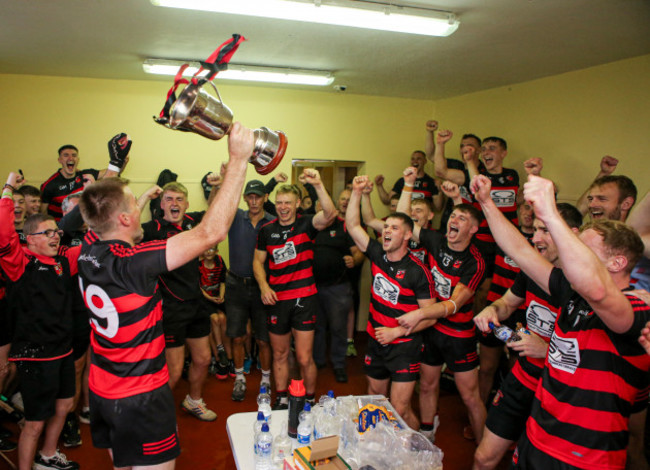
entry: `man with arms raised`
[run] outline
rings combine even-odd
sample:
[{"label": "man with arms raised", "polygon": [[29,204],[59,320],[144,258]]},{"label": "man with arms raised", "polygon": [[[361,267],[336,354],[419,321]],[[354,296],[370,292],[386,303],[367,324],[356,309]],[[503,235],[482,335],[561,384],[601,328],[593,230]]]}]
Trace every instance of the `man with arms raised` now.
[{"label": "man with arms raised", "polygon": [[[411,408],[411,399],[420,367],[422,336],[418,333],[401,331],[392,338],[394,328],[398,327],[397,318],[407,312],[419,311],[434,306],[433,278],[425,266],[407,250],[413,231],[413,222],[409,216],[400,212],[389,215],[384,224],[381,241],[372,240],[360,224],[359,209],[362,191],[370,184],[367,176],[356,176],[353,181],[352,193],[346,214],[346,225],[350,235],[359,249],[366,254],[371,263],[372,280],[370,314],[367,331],[370,336],[365,361],[364,371],[368,380],[368,393],[389,396],[392,404],[400,415],[411,428],[418,429],[418,420]],[[407,182],[405,191],[410,189]]]},{"label": "man with arms raised", "polygon": [[[91,231],[86,238],[79,261],[80,286],[90,312],[92,329],[91,344],[92,348],[89,384],[91,392],[91,431],[95,446],[109,449],[115,467],[158,469],[173,469],[180,450],[177,437],[174,400],[168,384],[169,376],[165,360],[165,346],[162,324],[161,296],[158,281],[159,274],[182,266],[225,238],[235,213],[245,177],[247,162],[253,150],[253,132],[235,122],[228,138],[230,160],[221,189],[198,226],[168,239],[137,245],[143,234],[140,222],[140,210],[132,193],[124,181],[113,178],[101,181],[85,190],[80,203],[81,212]],[[119,414],[114,410],[119,404]]]},{"label": "man with arms raised", "polygon": [[630,414],[647,399],[647,375],[650,368],[650,360],[636,340],[650,315],[649,306],[632,294],[621,290],[628,290],[631,270],[643,252],[643,245],[638,234],[620,222],[598,221],[584,227],[577,237],[559,214],[555,202],[553,182],[531,175],[524,187],[524,198],[534,206],[536,217],[544,223],[555,243],[562,266],[561,270],[542,257],[503,217],[490,197],[490,185],[487,178],[479,176],[472,180],[471,189],[482,207],[496,240],[539,287],[559,301],[560,307],[540,383],[537,388],[525,434],[520,440],[512,462],[515,469],[546,468],[621,469],[625,467]]},{"label": "man with arms raised", "polygon": [[[315,283],[312,270],[313,242],[317,232],[328,226],[336,216],[336,208],[324,187],[317,170],[305,169],[303,173],[306,181],[314,186],[323,209],[314,216],[297,216],[300,199],[299,189],[293,185],[283,185],[277,190],[275,202],[278,218],[260,228],[253,264],[253,272],[260,288],[262,301],[267,307],[268,329],[273,357],[273,370],[277,396],[275,408],[282,409],[288,406],[289,357],[292,335],[295,343],[296,360],[299,364],[305,385],[307,399],[313,400],[316,384],[317,370],[313,358],[313,345],[316,313],[318,308]],[[265,266],[268,258],[268,274]]]}]

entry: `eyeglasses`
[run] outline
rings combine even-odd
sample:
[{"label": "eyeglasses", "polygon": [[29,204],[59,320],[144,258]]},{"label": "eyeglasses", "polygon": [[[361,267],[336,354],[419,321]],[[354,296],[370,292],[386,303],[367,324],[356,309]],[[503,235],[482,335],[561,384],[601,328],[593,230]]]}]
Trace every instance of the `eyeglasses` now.
[{"label": "eyeglasses", "polygon": [[39,232],[32,233],[27,235],[39,235],[43,234],[44,235],[48,238],[53,238],[55,234],[59,236],[60,239],[63,235],[65,231],[61,230],[47,229],[47,230]]}]

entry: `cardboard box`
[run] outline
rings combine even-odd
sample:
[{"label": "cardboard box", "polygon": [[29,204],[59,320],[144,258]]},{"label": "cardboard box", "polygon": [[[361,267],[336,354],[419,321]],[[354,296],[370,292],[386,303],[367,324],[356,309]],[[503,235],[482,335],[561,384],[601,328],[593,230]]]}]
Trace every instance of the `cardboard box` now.
[{"label": "cardboard box", "polygon": [[289,457],[285,457],[283,465],[283,470],[299,470],[299,469],[295,464],[294,457],[292,456],[287,456]]},{"label": "cardboard box", "polygon": [[294,450],[294,459],[296,467],[301,470],[349,470],[351,467],[336,453],[339,445],[339,436],[330,436],[313,441],[311,446],[302,447]]}]

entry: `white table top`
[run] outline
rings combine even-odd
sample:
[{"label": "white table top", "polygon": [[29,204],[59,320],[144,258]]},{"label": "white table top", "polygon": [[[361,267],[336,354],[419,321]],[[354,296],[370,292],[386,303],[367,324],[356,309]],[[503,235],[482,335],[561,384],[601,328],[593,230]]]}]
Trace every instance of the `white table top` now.
[{"label": "white table top", "polygon": [[[250,470],[255,469],[253,424],[257,416],[257,412],[251,412],[237,413],[230,415],[227,419],[226,425],[231,447],[236,465],[238,470]],[[288,410],[276,410],[272,412],[270,431],[274,438],[279,433],[280,433],[283,421],[287,421],[288,417]]]}]

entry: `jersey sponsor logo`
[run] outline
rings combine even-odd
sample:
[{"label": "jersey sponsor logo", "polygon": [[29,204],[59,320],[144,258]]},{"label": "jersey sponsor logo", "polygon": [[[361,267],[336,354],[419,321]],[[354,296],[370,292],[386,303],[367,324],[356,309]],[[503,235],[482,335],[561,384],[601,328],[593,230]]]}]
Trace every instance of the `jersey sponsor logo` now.
[{"label": "jersey sponsor logo", "polygon": [[59,192],[60,191],[67,190],[68,186],[69,185],[65,184],[58,187]]},{"label": "jersey sponsor logo", "polygon": [[389,281],[386,277],[379,273],[375,276],[373,284],[373,290],[376,295],[394,305],[396,305],[398,301],[399,293],[400,292],[399,287]]},{"label": "jersey sponsor logo", "polygon": [[95,256],[93,256],[86,254],[80,254],[79,258],[78,256],[78,261],[84,261],[89,262],[99,269],[101,267],[101,265],[98,261]]},{"label": "jersey sponsor logo", "polygon": [[431,271],[434,278],[435,290],[441,297],[446,299],[450,298],[452,288],[451,284],[451,280],[445,277],[437,268],[438,267],[434,267]]},{"label": "jersey sponsor logo", "polygon": [[39,266],[38,271],[46,271],[50,270],[48,268],[43,266]]},{"label": "jersey sponsor logo", "polygon": [[425,194],[421,192],[412,192],[411,198],[414,199],[423,199],[425,196]]},{"label": "jersey sponsor logo", "polygon": [[574,374],[580,363],[580,354],[578,342],[576,338],[561,338],[554,332],[551,338],[548,355],[549,364],[555,368],[569,373]]},{"label": "jersey sponsor logo", "polygon": [[287,242],[283,247],[273,250],[272,255],[274,259],[275,264],[281,264],[296,258],[297,254],[294,243],[292,242]]},{"label": "jersey sponsor logo", "polygon": [[555,318],[556,316],[548,307],[533,300],[529,305],[526,312],[526,320],[528,329],[545,338],[550,338],[554,330]]},{"label": "jersey sponsor logo", "polygon": [[497,190],[491,190],[490,194],[493,201],[497,207],[515,207],[516,198],[515,191],[511,190],[495,189]]},{"label": "jersey sponsor logo", "polygon": [[281,237],[279,233],[271,233],[270,237],[273,238],[279,238]]},{"label": "jersey sponsor logo", "polygon": [[505,257],[504,255],[504,260],[505,264],[514,268],[518,268],[519,267],[517,263],[511,257],[506,255]]}]

